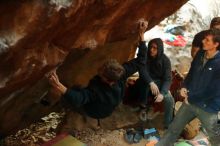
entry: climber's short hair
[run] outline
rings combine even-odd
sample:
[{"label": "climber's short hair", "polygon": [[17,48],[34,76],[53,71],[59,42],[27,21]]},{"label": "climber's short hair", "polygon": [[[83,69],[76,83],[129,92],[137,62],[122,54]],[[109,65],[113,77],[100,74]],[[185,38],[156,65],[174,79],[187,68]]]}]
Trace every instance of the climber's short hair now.
[{"label": "climber's short hair", "polygon": [[205,35],[206,36],[211,35],[213,38],[213,42],[218,43],[219,44],[217,48],[217,50],[220,50],[220,30],[218,29],[208,29],[210,30],[206,30]]},{"label": "climber's short hair", "polygon": [[220,25],[220,17],[214,17],[211,21],[210,28],[214,28],[215,25]]},{"label": "climber's short hair", "polygon": [[120,79],[125,72],[125,70],[123,66],[119,63],[118,62],[116,59],[108,59],[108,61],[107,59],[101,67],[100,67],[99,71],[99,75],[103,76],[107,79],[109,80],[107,81],[116,81]]}]

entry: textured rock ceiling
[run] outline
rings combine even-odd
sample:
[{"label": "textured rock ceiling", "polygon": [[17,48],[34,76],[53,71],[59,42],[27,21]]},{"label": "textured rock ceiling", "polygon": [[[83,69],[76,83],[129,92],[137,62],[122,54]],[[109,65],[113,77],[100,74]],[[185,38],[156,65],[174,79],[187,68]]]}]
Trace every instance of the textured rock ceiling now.
[{"label": "textured rock ceiling", "polygon": [[149,29],[157,24],[163,19],[173,13],[184,4],[187,0],[149,0],[21,0],[17,1],[11,0],[6,1],[0,1],[0,110],[0,133],[3,135],[8,135],[34,121],[38,120],[44,115],[59,108],[54,99],[48,107],[39,103],[42,98],[55,99],[57,96],[55,92],[51,91],[44,75],[58,64],[63,63],[58,69],[58,74],[62,82],[68,87],[78,84],[85,86],[90,78],[96,73],[96,69],[100,66],[105,59],[114,57],[121,62],[128,60],[134,53],[136,47],[137,37],[137,28],[138,20],[143,18],[149,21]]}]

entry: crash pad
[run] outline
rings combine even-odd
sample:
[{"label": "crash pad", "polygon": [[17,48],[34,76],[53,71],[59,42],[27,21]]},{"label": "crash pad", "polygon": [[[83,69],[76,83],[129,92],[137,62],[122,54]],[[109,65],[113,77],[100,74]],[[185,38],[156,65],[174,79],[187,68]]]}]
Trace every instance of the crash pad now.
[{"label": "crash pad", "polygon": [[188,142],[180,142],[174,145],[177,146],[191,146],[193,145],[186,143]]},{"label": "crash pad", "polygon": [[78,140],[74,137],[68,134],[64,133],[62,134],[61,134],[57,136],[53,139],[42,145],[43,146],[85,146],[87,145]]}]

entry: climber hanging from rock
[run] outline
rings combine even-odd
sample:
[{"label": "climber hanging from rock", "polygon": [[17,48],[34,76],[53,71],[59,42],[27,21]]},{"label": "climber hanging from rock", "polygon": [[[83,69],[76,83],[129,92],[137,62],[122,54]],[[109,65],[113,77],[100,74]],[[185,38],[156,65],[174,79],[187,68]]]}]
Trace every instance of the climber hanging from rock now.
[{"label": "climber hanging from rock", "polygon": [[105,62],[98,70],[98,74],[93,77],[90,81],[87,87],[79,89],[71,89],[66,87],[60,82],[58,77],[55,71],[48,76],[49,82],[53,88],[62,93],[62,99],[63,99],[76,108],[82,109],[85,114],[90,117],[96,119],[100,119],[105,118],[111,115],[114,110],[119,104],[124,96],[125,86],[127,78],[136,72],[141,70],[145,67],[146,59],[147,55],[146,54],[147,48],[145,44],[144,37],[144,33],[148,26],[148,22],[144,21],[140,21],[139,26],[139,51],[137,57],[121,65],[114,59],[110,59]]}]

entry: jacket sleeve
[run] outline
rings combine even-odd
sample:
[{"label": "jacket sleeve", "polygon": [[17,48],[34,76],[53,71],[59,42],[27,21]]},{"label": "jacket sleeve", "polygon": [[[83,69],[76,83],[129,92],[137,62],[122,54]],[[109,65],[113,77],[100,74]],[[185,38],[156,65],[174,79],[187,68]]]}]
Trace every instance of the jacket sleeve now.
[{"label": "jacket sleeve", "polygon": [[[189,97],[189,101],[194,103],[202,101],[216,98],[220,98],[220,89],[219,91],[220,85],[220,67],[218,67],[218,69],[214,72],[210,82],[209,83],[207,87],[202,90],[200,90],[192,92],[189,91],[188,95]],[[193,101],[192,99],[191,97],[193,97]]]},{"label": "jacket sleeve", "polygon": [[183,83],[183,87],[186,88],[188,88],[189,84],[190,80],[191,82],[192,76],[192,64],[191,62],[191,67]]},{"label": "jacket sleeve", "polygon": [[210,85],[205,92],[205,93],[204,95],[208,94],[207,95],[209,96],[203,96],[205,97],[203,98],[209,97],[209,99],[213,99],[216,98],[220,99],[220,89],[219,91],[220,85],[220,65],[217,71],[216,69],[216,73],[215,71],[212,81],[210,83],[211,87]]},{"label": "jacket sleeve", "polygon": [[125,72],[123,76],[122,75],[122,80],[125,80],[130,76],[136,72],[140,70],[144,70],[143,69],[146,63],[147,57],[147,48],[145,42],[146,41],[141,41],[139,45],[139,50],[137,56],[137,58],[135,58],[123,64],[123,66],[125,70]]},{"label": "jacket sleeve", "polygon": [[198,60],[200,56],[200,52],[199,51],[191,63],[191,66],[189,71],[183,83],[183,87],[188,88],[189,84],[192,80],[192,76],[193,70],[194,69],[196,65],[195,64],[196,60]]},{"label": "jacket sleeve", "polygon": [[91,91],[89,89],[85,88],[81,89],[67,89],[67,90],[63,96],[64,100],[65,100],[69,103],[74,106],[79,107],[89,102],[95,98]]},{"label": "jacket sleeve", "polygon": [[162,82],[161,87],[161,92],[160,90],[161,94],[165,95],[168,91],[170,87],[172,80],[171,64],[170,60],[167,58],[165,58],[164,61],[165,72],[164,73]]}]

